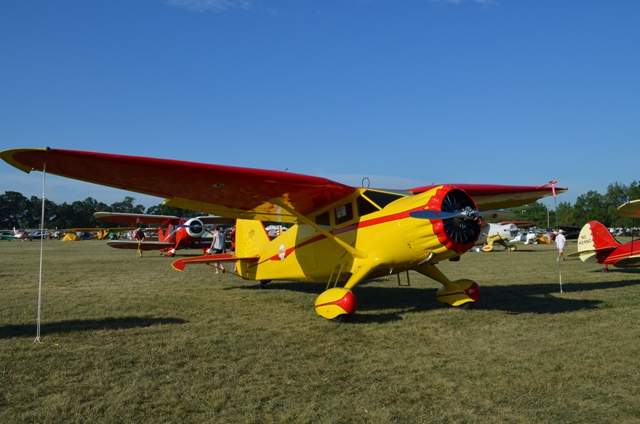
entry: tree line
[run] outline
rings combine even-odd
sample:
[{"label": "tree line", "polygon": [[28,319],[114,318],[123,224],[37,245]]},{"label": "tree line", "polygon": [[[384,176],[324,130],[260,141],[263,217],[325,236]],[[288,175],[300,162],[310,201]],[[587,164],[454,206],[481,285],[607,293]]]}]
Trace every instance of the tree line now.
[{"label": "tree line", "polygon": [[[606,193],[601,194],[596,191],[591,191],[579,196],[574,204],[560,201],[557,205],[557,215],[554,207],[547,208],[543,203],[537,202],[511,209],[516,215],[516,220],[538,222],[538,227],[575,226],[582,226],[589,221],[596,220],[608,227],[628,227],[640,225],[640,223],[633,223],[631,218],[620,218],[616,212],[619,206],[631,200],[640,199],[640,186],[636,180],[629,185],[617,183],[609,184]],[[203,213],[159,204],[145,209],[143,205],[135,204],[135,197],[125,196],[124,200],[108,205],[87,196],[86,200],[57,204],[45,198],[45,227],[49,229],[62,229],[86,227],[100,227],[105,225],[93,217],[96,211],[128,213],[141,213],[190,217],[207,215]],[[0,198],[0,228],[38,228],[40,224],[42,205],[42,200],[36,196],[26,197],[16,191],[6,191]]]},{"label": "tree line", "polygon": [[[69,204],[65,202],[60,205],[45,198],[44,215],[44,227],[48,229],[59,229],[104,227],[105,223],[94,218],[94,212],[143,213],[161,215],[170,215],[182,217],[190,217],[206,215],[200,212],[171,207],[160,204],[146,208],[140,204],[135,204],[135,197],[125,196],[124,200],[108,205],[89,197],[81,201],[75,201]],[[0,229],[23,228],[39,228],[42,214],[42,199],[36,196],[26,197],[19,192],[11,191],[6,191],[0,197]]]},{"label": "tree line", "polygon": [[576,226],[580,227],[592,220],[598,221],[607,227],[624,228],[629,228],[633,226],[640,226],[640,222],[635,222],[630,218],[622,218],[617,213],[618,207],[632,200],[640,199],[640,184],[634,180],[629,186],[618,182],[608,185],[606,193],[602,194],[596,191],[592,190],[577,197],[575,204],[561,201],[557,203],[557,215],[554,207],[547,208],[544,204],[538,202],[510,209],[516,213],[517,220],[532,221],[538,222],[538,227],[551,228],[558,226]]}]

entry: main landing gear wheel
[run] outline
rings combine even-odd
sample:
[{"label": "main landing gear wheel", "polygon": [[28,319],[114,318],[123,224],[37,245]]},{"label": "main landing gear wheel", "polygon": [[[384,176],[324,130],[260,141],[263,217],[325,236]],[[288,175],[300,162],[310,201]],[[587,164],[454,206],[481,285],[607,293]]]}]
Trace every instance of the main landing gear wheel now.
[{"label": "main landing gear wheel", "polygon": [[348,322],[351,316],[352,315],[346,314],[341,314],[343,315],[338,315],[338,316],[330,320],[331,322],[336,324],[340,324]]},{"label": "main landing gear wheel", "polygon": [[256,289],[263,289],[265,288],[267,284],[271,282],[271,280],[261,280],[258,284],[253,287]]},{"label": "main landing gear wheel", "polygon": [[357,304],[354,294],[349,290],[342,288],[332,288],[319,295],[315,302],[315,311],[321,316],[336,323],[345,322],[350,315],[354,314],[357,308]]},{"label": "main landing gear wheel", "polygon": [[436,296],[439,302],[463,309],[469,309],[473,308],[473,304],[479,300],[480,294],[479,286],[471,280],[462,279],[452,282],[448,282],[439,289]]}]

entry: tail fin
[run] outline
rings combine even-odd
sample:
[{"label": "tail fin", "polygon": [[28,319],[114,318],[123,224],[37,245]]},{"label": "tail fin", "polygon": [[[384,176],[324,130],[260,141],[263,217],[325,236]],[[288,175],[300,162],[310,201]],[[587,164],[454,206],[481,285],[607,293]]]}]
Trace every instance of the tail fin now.
[{"label": "tail fin", "polygon": [[582,261],[595,260],[595,256],[598,251],[609,250],[615,249],[620,244],[610,233],[604,225],[596,221],[591,221],[583,226],[579,235],[578,244],[578,251],[575,255],[579,255]]},{"label": "tail fin", "polygon": [[619,244],[604,225],[596,221],[589,221],[582,229],[579,236],[578,247],[578,252],[598,250],[617,247]]},{"label": "tail fin", "polygon": [[257,256],[260,252],[270,241],[270,239],[261,221],[237,219],[236,224],[236,256],[243,257]]}]

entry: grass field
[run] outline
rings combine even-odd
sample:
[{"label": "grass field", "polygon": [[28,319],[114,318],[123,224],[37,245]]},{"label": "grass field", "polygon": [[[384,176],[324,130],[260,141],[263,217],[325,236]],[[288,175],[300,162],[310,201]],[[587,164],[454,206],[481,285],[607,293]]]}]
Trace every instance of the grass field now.
[{"label": "grass field", "polygon": [[467,253],[460,262],[439,264],[449,278],[471,278],[479,283],[483,295],[473,311],[443,307],[435,299],[436,283],[412,272],[410,287],[397,287],[396,276],[371,281],[354,289],[360,308],[349,324],[336,325],[316,316],[312,304],[324,285],[275,282],[266,290],[247,289],[251,284],[229,274],[215,275],[211,267],[191,267],[180,273],[171,269],[171,259],[150,253],[138,259],[133,252],[110,249],[100,241],[64,242],[44,241],[41,343],[35,343],[40,242],[0,242],[0,422],[99,422],[350,423],[442,423],[475,422],[545,423],[640,422],[640,307],[640,272],[613,270],[607,274],[593,271],[601,267],[574,259],[562,262],[563,295],[559,291],[559,269],[553,245],[520,246],[517,252]]}]

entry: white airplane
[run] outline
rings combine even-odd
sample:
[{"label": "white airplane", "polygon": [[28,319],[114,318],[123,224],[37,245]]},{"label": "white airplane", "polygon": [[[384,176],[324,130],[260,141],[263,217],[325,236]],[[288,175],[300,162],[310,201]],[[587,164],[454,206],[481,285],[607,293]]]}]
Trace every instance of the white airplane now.
[{"label": "white airplane", "polygon": [[497,243],[505,247],[506,250],[511,251],[517,250],[514,241],[519,241],[518,237],[520,232],[520,228],[524,227],[528,227],[535,224],[535,222],[529,221],[509,221],[511,222],[491,223],[487,223],[481,227],[481,234],[475,246],[484,245],[482,251],[488,252],[493,250],[493,244]]}]

